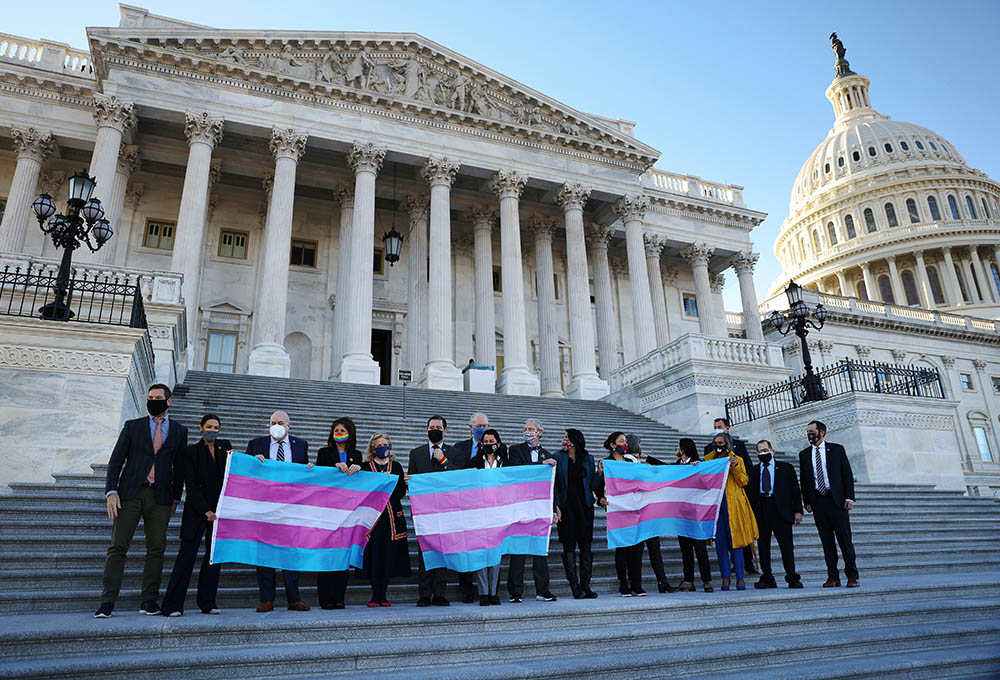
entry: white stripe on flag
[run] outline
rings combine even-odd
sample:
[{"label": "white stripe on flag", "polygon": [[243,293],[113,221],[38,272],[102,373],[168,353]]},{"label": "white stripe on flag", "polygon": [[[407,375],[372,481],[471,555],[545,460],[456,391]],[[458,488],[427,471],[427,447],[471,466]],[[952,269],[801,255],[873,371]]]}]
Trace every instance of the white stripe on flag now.
[{"label": "white stripe on flag", "polygon": [[449,512],[422,514],[413,513],[415,531],[419,535],[429,535],[507,526],[525,520],[529,521],[541,518],[550,518],[553,512],[551,499],[539,499],[495,507],[480,508]]},{"label": "white stripe on flag", "polygon": [[624,494],[616,496],[608,494],[608,511],[629,511],[638,510],[649,504],[667,502],[683,502],[707,505],[714,504],[719,496],[719,489],[706,490],[671,487],[665,487],[654,491],[643,491]]},{"label": "white stripe on flag", "polygon": [[334,529],[362,525],[368,527],[372,526],[382,512],[369,507],[360,507],[353,511],[339,509],[261,501],[230,497],[220,498],[220,516],[226,519],[259,521],[274,524],[309,527],[324,529]]}]

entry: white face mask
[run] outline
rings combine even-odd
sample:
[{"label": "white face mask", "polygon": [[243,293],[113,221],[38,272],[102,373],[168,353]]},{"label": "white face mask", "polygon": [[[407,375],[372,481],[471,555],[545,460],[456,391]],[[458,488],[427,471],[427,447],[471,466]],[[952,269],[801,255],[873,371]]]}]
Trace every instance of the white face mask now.
[{"label": "white face mask", "polygon": [[269,431],[271,437],[277,441],[278,441],[284,438],[286,434],[286,428],[279,424],[275,424],[270,426]]}]

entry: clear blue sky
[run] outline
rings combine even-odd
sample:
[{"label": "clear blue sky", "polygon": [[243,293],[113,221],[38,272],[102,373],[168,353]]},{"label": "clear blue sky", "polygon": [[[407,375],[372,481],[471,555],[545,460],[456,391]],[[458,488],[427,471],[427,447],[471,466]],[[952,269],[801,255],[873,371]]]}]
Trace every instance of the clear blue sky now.
[{"label": "clear blue sky", "polygon": [[[771,247],[787,211],[789,191],[801,165],[832,125],[834,114],[823,93],[833,77],[833,55],[826,37],[835,29],[847,47],[852,69],[870,77],[873,107],[893,118],[926,126],[951,141],[971,165],[1000,180],[1000,89],[997,29],[1000,24],[1000,0],[775,2],[640,2],[552,1],[452,2],[245,0],[239,2],[159,0],[142,4],[152,12],[220,28],[388,31],[414,31],[583,111],[637,121],[636,136],[663,152],[658,168],[744,186],[747,206],[770,214],[751,236],[762,257],[755,276],[759,296],[781,271]],[[80,3],[50,0],[40,18],[33,3],[15,3],[4,11],[4,32],[35,38],[44,37],[85,47],[84,25],[118,26],[118,4],[105,0]],[[731,271],[725,293],[728,310],[740,310],[738,287]]]}]

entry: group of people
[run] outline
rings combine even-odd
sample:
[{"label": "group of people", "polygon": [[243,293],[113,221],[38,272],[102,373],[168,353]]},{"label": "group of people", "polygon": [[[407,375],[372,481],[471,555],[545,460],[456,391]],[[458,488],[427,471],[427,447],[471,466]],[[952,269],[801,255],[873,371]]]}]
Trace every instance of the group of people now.
[{"label": "group of people", "polygon": [[[437,414],[426,421],[427,442],[409,451],[407,470],[394,458],[391,437],[382,431],[372,434],[361,452],[355,424],[346,416],[333,421],[328,442],[310,462],[307,441],[291,435],[288,414],[279,410],[270,417],[268,434],[249,441],[245,454],[283,463],[334,467],[347,476],[362,470],[398,476],[392,495],[370,531],[359,576],[371,582],[370,607],[389,607],[388,587],[391,579],[411,575],[406,518],[401,504],[411,475],[471,468],[484,469],[523,465],[555,466],[553,521],[562,547],[562,565],[574,599],[598,598],[592,587],[595,507],[607,508],[603,464],[607,460],[656,465],[668,463],[643,453],[639,436],[615,431],[603,441],[604,458],[592,456],[580,429],[565,429],[559,451],[551,452],[541,445],[543,427],[537,419],[526,420],[521,441],[508,446],[483,412],[472,414],[468,438],[448,445],[448,422]],[[221,566],[210,562],[211,540],[231,444],[220,436],[222,419],[211,413],[201,418],[197,441],[189,446],[186,426],[168,417],[173,395],[167,385],[157,384],[148,388],[148,416],[125,422],[110,458],[105,491],[109,519],[113,520],[112,543],[107,552],[98,618],[111,617],[120,590],[126,553],[141,518],[146,541],[140,612],[149,615],[181,616],[195,563],[204,540],[205,550],[200,569],[196,601],[203,614],[220,614],[216,600]],[[794,565],[792,526],[801,522],[804,510],[814,514],[828,571],[825,587],[840,586],[837,544],[844,559],[848,588],[859,586],[848,513],[854,506],[854,479],[844,447],[825,440],[827,426],[815,420],[806,427],[810,445],[799,453],[801,485],[792,464],[775,461],[770,441],[756,443],[757,463],[751,461],[744,444],[730,435],[727,419],[716,419],[713,441],[704,449],[704,461],[728,456],[730,462],[714,540],[723,589],[745,590],[744,575],[753,568],[754,540],[760,549],[760,577],[755,589],[777,588],[770,553],[772,534],[778,542],[788,588],[803,587]],[[646,596],[642,581],[643,552],[647,550],[659,592],[695,591],[694,566],[696,557],[704,592],[714,591],[706,541],[679,535],[684,580],[675,588],[665,574],[659,537],[615,549],[615,564],[621,597]],[[458,586],[462,601],[486,606],[499,604],[499,564],[470,573],[458,573]],[[418,607],[450,605],[446,595],[448,569],[427,569],[418,550]],[[161,607],[158,600],[169,520],[187,488],[180,532],[180,545]],[[322,609],[344,609],[349,570],[317,573],[317,596]],[[511,603],[523,602],[526,555],[510,555],[506,588]],[[273,611],[276,594],[276,569],[258,566],[259,613]],[[547,555],[531,556],[536,600],[552,602]],[[299,572],[282,569],[288,610],[309,611],[299,592]],[[697,465],[702,459],[693,439],[681,439],[672,464]]]}]

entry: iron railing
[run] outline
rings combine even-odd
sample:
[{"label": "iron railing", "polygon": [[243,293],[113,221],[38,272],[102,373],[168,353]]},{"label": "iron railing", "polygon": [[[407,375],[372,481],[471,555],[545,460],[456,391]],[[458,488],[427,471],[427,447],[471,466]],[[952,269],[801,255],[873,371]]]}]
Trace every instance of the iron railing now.
[{"label": "iron railing", "polygon": [[[148,328],[141,292],[138,284],[115,276],[76,272],[80,278],[70,278],[67,283],[66,302],[67,312],[55,320],[60,320],[142,328]],[[56,298],[57,269],[49,267],[32,268],[30,264],[23,273],[19,267],[12,270],[6,265],[0,276],[0,315],[6,316],[55,318],[41,309],[48,305],[50,309]]]},{"label": "iron railing", "polygon": [[[945,399],[945,391],[939,371],[933,368],[860,361],[845,359],[840,362],[816,371],[812,380],[820,383],[819,397],[823,399],[852,392],[876,393]],[[807,384],[810,378],[802,375],[752,391],[738,397],[726,401],[726,414],[732,424],[747,422],[760,418],[792,410],[810,401],[807,397]]]}]

